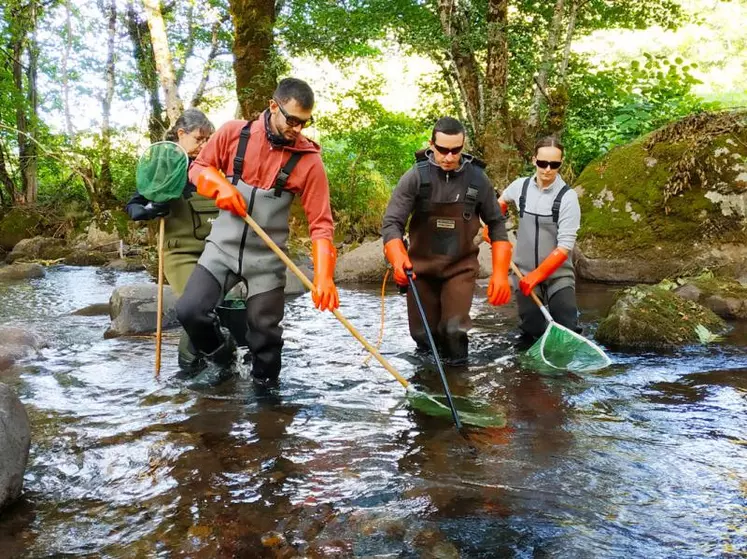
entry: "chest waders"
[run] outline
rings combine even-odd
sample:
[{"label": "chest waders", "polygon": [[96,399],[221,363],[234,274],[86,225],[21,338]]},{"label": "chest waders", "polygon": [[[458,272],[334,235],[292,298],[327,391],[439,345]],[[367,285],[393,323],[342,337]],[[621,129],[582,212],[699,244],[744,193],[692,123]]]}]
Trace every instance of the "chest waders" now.
[{"label": "chest waders", "polygon": [[[224,294],[240,281],[247,287],[246,320],[248,327],[247,340],[252,358],[252,375],[261,379],[277,378],[281,367],[280,355],[283,344],[281,322],[284,312],[284,294],[286,266],[254,232],[243,219],[227,211],[221,211],[213,226],[199,264],[212,275],[221,287]],[[267,190],[245,183],[241,178],[246,150],[249,142],[251,123],[247,123],[241,131],[233,166],[233,176],[227,177],[243,196],[247,204],[247,211],[280,248],[285,249],[289,234],[289,213],[294,194],[285,188],[290,175],[303,154],[294,152],[284,166],[279,170],[272,188]]]},{"label": "chest waders", "polygon": [[[473,242],[480,228],[480,220],[476,209],[482,183],[479,179],[480,168],[471,163],[467,164],[464,172],[453,183],[460,202],[437,203],[432,201],[432,191],[433,173],[438,173],[438,168],[426,160],[417,163],[420,184],[409,226],[410,247],[408,253],[417,277],[415,282],[428,323],[441,353],[445,358],[455,361],[466,360],[468,349],[467,331],[471,328],[470,311],[479,264],[477,258],[479,249]],[[428,350],[427,337],[412,293],[408,292],[407,299],[409,328],[411,335],[421,349]]]},{"label": "chest waders", "polygon": [[[533,213],[526,210],[526,202],[528,189],[531,179],[527,178],[524,182],[519,200],[519,214],[517,238],[514,254],[514,261],[524,275],[536,268],[557,246],[558,224],[561,204],[564,196],[571,188],[564,184],[554,199],[550,214],[543,214]],[[575,286],[575,277],[571,253],[565,262],[546,280],[539,285],[545,300],[549,300],[555,293],[564,288]],[[516,288],[519,281],[515,279]]]},{"label": "chest waders", "polygon": [[[538,266],[557,246],[558,223],[562,199],[569,189],[568,185],[563,185],[553,202],[550,214],[539,214],[526,211],[527,194],[531,178],[527,178],[524,182],[519,200],[519,220],[514,261],[524,275]],[[575,276],[570,253],[568,259],[546,280],[539,285],[538,294],[545,304],[556,322],[574,331],[578,331],[577,310],[575,299]],[[520,321],[519,329],[533,339],[538,338],[545,330],[547,324],[545,318],[532,300],[522,294],[518,288],[518,279],[513,276]]]},{"label": "chest waders", "polygon": [[170,202],[169,209],[169,214],[165,221],[165,236],[166,246],[164,264],[165,275],[175,294],[180,297],[183,292],[189,277],[205,247],[205,240],[210,232],[212,223],[218,217],[218,211],[213,200],[193,192],[189,198],[182,196]]}]

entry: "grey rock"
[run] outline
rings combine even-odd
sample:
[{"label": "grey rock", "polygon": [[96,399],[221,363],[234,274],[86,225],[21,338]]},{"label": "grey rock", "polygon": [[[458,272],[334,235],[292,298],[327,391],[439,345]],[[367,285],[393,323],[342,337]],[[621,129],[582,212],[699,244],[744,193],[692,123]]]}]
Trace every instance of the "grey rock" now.
[{"label": "grey rock", "polygon": [[[157,294],[158,286],[154,284],[137,284],[117,287],[110,298],[110,316],[112,321],[104,336],[106,338],[145,333],[155,332],[157,324]],[[177,299],[169,286],[164,286],[163,295],[163,329],[178,326],[175,306]]]},{"label": "grey rock", "polygon": [[65,257],[70,251],[63,239],[39,236],[25,239],[18,242],[14,247],[12,251],[6,258],[6,262],[11,263],[21,260],[56,260]]},{"label": "grey rock", "polygon": [[43,266],[33,263],[17,263],[0,267],[0,281],[9,280],[18,280],[44,277],[46,275],[46,271]]},{"label": "grey rock", "polygon": [[145,267],[141,260],[123,259],[117,259],[108,263],[103,267],[114,270],[127,272],[140,271],[145,270]]},{"label": "grey rock", "polygon": [[46,345],[40,337],[32,333],[16,328],[4,326],[0,328],[0,371],[7,369],[12,366],[15,362],[28,356]]},{"label": "grey rock", "polygon": [[31,434],[28,416],[22,402],[11,388],[4,384],[0,383],[0,510],[20,496],[22,490],[24,474],[28,460]]},{"label": "grey rock", "polygon": [[702,293],[702,291],[696,286],[692,284],[686,284],[674,290],[674,293],[683,298],[692,301],[698,302]]},{"label": "grey rock", "polygon": [[358,247],[342,255],[338,259],[335,270],[335,282],[340,283],[380,283],[385,275],[387,263],[384,257],[382,238],[375,241],[363,243]]}]

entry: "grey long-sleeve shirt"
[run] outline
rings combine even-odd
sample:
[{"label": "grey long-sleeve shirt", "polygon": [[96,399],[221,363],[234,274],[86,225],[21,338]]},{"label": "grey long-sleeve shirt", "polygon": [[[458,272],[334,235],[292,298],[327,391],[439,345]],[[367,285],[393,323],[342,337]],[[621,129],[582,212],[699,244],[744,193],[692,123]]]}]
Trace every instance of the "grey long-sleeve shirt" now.
[{"label": "grey long-sleeve shirt", "polygon": [[[571,252],[574,247],[578,230],[580,226],[581,213],[577,193],[571,188],[563,197],[559,210],[557,245]],[[525,209],[529,212],[542,215],[551,215],[553,203],[559,192],[565,184],[564,180],[558,175],[552,184],[546,188],[542,189],[537,185],[536,176],[532,177],[529,182]],[[514,180],[504,191],[501,197],[505,202],[515,204],[517,210],[525,177]]]},{"label": "grey long-sleeve shirt", "polygon": [[[382,234],[384,244],[391,240],[404,237],[406,222],[415,208],[415,203],[420,185],[420,177],[417,167],[413,166],[400,179],[392,195],[383,219]],[[484,223],[488,225],[491,242],[508,240],[504,217],[501,212],[491,183],[484,171],[478,168],[477,179],[480,183],[476,211]],[[431,183],[431,202],[436,203],[449,203],[460,202],[472,175],[467,167],[475,164],[468,163],[461,166],[458,170],[446,172],[438,167],[435,180]],[[463,161],[472,160],[471,156],[464,154]],[[437,166],[430,156],[431,164]]]}]

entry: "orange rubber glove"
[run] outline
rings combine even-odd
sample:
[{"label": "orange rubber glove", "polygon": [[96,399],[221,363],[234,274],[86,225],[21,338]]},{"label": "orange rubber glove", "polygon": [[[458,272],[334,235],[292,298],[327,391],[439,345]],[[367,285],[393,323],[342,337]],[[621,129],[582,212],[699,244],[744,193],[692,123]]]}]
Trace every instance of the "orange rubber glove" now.
[{"label": "orange rubber glove", "polygon": [[529,296],[531,291],[540,283],[544,281],[551,275],[565,262],[568,257],[568,253],[566,249],[558,247],[549,254],[536,269],[527,274],[520,280],[519,285],[522,292],[525,296]]},{"label": "orange rubber glove", "polygon": [[493,305],[504,305],[510,301],[511,291],[508,278],[508,271],[511,260],[512,252],[512,246],[510,242],[506,241],[497,241],[492,243],[492,273],[487,292],[488,302]]},{"label": "orange rubber glove", "polygon": [[[393,267],[394,277],[395,282],[401,286],[407,286],[409,284],[405,270],[412,270],[412,264],[406,250],[402,239],[393,239],[384,244],[384,250],[386,258]],[[411,278],[415,279],[416,275],[413,273]]]},{"label": "orange rubber glove", "polygon": [[337,252],[330,239],[323,238],[312,241],[312,258],[314,270],[314,289],[312,292],[312,299],[316,307],[320,310],[333,310],[339,308],[339,297],[333,280],[336,261]]},{"label": "orange rubber glove", "polygon": [[498,201],[501,211],[502,215],[506,216],[508,209],[508,203],[500,197]]},{"label": "orange rubber glove", "polygon": [[246,202],[241,194],[236,187],[232,184],[214,167],[207,167],[198,175],[196,186],[197,192],[202,195],[214,199],[217,207],[243,217],[247,215],[247,209]]}]

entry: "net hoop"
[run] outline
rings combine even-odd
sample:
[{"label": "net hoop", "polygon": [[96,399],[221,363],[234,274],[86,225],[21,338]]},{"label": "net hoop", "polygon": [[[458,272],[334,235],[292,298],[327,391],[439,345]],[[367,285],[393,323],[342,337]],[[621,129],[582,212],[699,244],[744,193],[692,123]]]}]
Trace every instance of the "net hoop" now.
[{"label": "net hoop", "polygon": [[559,367],[550,361],[547,357],[545,351],[545,347],[546,341],[552,329],[554,328],[558,329],[582,343],[594,351],[601,359],[600,366],[593,368],[584,368],[583,371],[589,371],[602,369],[610,365],[612,361],[598,345],[570,329],[556,322],[552,321],[548,326],[543,335],[539,341],[540,355],[545,364],[552,368],[560,370],[568,370],[568,367],[564,366]]}]

